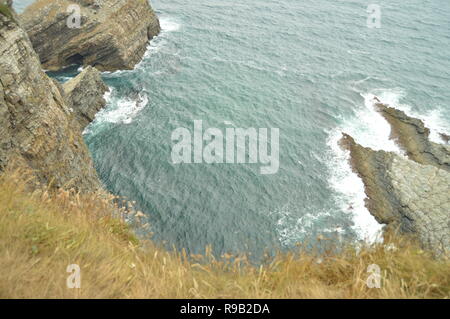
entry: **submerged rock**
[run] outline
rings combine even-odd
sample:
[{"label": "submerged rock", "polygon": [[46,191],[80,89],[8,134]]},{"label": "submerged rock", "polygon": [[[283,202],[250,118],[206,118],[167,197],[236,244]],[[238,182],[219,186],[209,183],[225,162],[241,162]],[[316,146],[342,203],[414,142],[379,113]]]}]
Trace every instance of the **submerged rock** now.
[{"label": "submerged rock", "polygon": [[73,188],[83,191],[94,191],[100,188],[101,184],[94,169],[89,152],[82,138],[78,122],[66,104],[61,88],[43,72],[39,59],[25,31],[17,23],[0,14],[0,37],[1,41],[0,52],[0,172],[10,166],[24,166],[32,169],[39,182],[51,185],[55,187]]},{"label": "submerged rock", "polygon": [[425,249],[429,249],[437,256],[448,255],[450,248],[450,173],[433,165],[423,165],[391,152],[375,151],[357,144],[351,136],[345,134],[340,143],[344,148],[350,151],[352,168],[363,180],[367,197],[366,206],[372,215],[381,223],[386,224],[388,229],[411,235],[418,239]]},{"label": "submerged rock", "polygon": [[[35,49],[39,56],[44,68],[50,70],[57,70],[73,64],[90,65],[102,71],[113,71],[121,69],[132,69],[142,58],[146,50],[149,40],[160,32],[160,26],[159,21],[149,4],[148,0],[38,0],[27,8],[20,17]],[[80,28],[69,26],[74,13],[70,5],[78,5],[81,13]]]},{"label": "submerged rock", "polygon": [[88,67],[81,72],[78,76],[70,80],[63,85],[63,88],[66,98],[67,105],[72,109],[76,116],[81,128],[84,129],[88,124],[94,120],[96,113],[102,109],[105,106],[106,102],[103,95],[110,90],[102,80],[99,71],[89,65]]}]

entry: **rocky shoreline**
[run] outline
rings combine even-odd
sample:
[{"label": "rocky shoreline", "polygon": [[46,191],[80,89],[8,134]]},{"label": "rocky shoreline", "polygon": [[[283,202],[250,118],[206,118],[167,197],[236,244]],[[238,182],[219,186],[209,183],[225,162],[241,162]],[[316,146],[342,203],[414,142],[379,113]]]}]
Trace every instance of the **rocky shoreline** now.
[{"label": "rocky shoreline", "polygon": [[[450,171],[450,146],[432,142],[429,138],[430,134],[430,131],[421,120],[407,116],[404,112],[380,103],[374,105],[377,109],[390,124],[392,129],[391,136],[406,153],[410,160],[426,165],[432,165],[445,170]],[[440,134],[444,136],[446,134]]]},{"label": "rocky shoreline", "polygon": [[[104,94],[108,89],[101,79],[99,70],[114,70],[124,68],[132,68],[142,58],[150,38],[159,32],[159,22],[146,0],[121,0],[37,1],[21,16],[17,16],[12,8],[12,0],[2,1],[4,7],[7,13],[0,12],[0,37],[2,44],[0,48],[0,172],[12,167],[26,167],[32,170],[38,182],[57,188],[73,189],[83,192],[95,192],[103,188],[94,168],[90,154],[82,136],[82,131],[94,118],[96,113],[105,106]],[[63,85],[47,76],[42,68],[60,69],[73,62],[82,63],[86,68],[76,77]],[[80,4],[82,11],[82,29],[68,29],[65,23],[66,16],[66,6],[70,3]],[[83,59],[75,61],[69,59],[78,54],[82,55]]]},{"label": "rocky shoreline", "polygon": [[[0,49],[0,172],[11,166],[22,166],[32,169],[38,181],[56,188],[71,188],[84,192],[94,192],[102,188],[81,133],[105,105],[104,94],[108,89],[101,79],[99,71],[107,70],[130,69],[141,60],[149,40],[160,31],[159,21],[146,0],[78,0],[74,1],[58,0],[38,0],[19,17],[11,10],[12,16],[0,13],[0,38],[2,42]],[[437,256],[448,255],[450,247],[450,146],[432,142],[429,138],[430,131],[420,120],[410,117],[403,112],[381,103],[374,105],[392,127],[392,137],[407,154],[407,158],[391,152],[377,151],[361,146],[350,136],[345,134],[341,141],[341,146],[350,152],[352,168],[363,180],[367,197],[366,205],[371,214],[388,229],[412,236]],[[62,85],[48,77],[42,68],[57,70],[75,63],[85,66],[83,72],[73,79]],[[69,14],[66,9],[68,4],[80,4],[82,16],[82,29],[71,29],[65,24]],[[11,7],[12,0],[1,2]],[[443,141],[449,140],[448,135],[442,134]]]},{"label": "rocky shoreline", "polygon": [[450,150],[449,146],[432,142],[429,138],[430,131],[421,120],[407,116],[404,112],[377,102],[374,107],[384,116],[391,126],[392,137],[405,152],[407,157],[402,156],[392,152],[376,151],[359,145],[351,136],[344,134],[340,142],[341,146],[350,152],[350,163],[353,169],[363,181],[367,197],[366,202],[366,207],[379,223],[386,224],[386,230],[397,232],[411,236],[419,241],[424,248],[432,251],[436,257],[449,255],[450,245],[450,175],[449,168]]}]

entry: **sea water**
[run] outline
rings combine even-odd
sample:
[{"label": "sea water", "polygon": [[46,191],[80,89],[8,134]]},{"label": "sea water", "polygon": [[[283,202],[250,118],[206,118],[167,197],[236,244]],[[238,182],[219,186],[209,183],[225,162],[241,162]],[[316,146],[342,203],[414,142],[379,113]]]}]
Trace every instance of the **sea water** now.
[{"label": "sea water", "polygon": [[[439,133],[450,133],[450,2],[446,0],[335,1],[317,0],[196,0],[153,0],[152,5],[160,18],[162,33],[150,42],[144,59],[131,71],[104,72],[103,77],[111,90],[106,96],[108,104],[86,130],[84,136],[92,154],[100,178],[111,192],[137,202],[135,206],[149,216],[154,240],[169,247],[184,248],[190,253],[202,253],[207,245],[211,245],[215,254],[246,252],[256,256],[280,249],[292,249],[299,243],[317,243],[318,238],[332,238],[338,242],[378,240],[381,227],[364,207],[365,194],[362,182],[348,165],[348,154],[337,145],[342,131],[351,134],[361,145],[403,154],[390,137],[390,125],[373,109],[373,96],[423,120],[432,131],[432,139],[439,142]],[[204,126],[224,130],[230,127],[279,129],[279,169],[275,175],[259,175],[259,166],[250,164],[172,164],[172,132],[180,127],[192,128],[195,120],[202,120]],[[370,27],[368,7],[376,2],[379,9],[379,28]],[[64,81],[77,74],[81,69],[76,68],[53,76]]]}]

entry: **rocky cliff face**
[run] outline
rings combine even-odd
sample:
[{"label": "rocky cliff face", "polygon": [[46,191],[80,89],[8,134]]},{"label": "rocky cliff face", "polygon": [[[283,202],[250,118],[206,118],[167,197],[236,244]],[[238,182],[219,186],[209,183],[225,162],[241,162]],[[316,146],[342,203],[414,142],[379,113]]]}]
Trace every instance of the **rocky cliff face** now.
[{"label": "rocky cliff face", "polygon": [[109,91],[109,89],[102,80],[99,71],[92,67],[89,66],[81,72],[78,76],[70,80],[63,85],[64,94],[66,97],[66,101],[68,106],[74,113],[82,129],[84,129],[88,124],[94,120],[96,113],[102,109],[106,104],[104,97],[104,93]]},{"label": "rocky cliff face", "polygon": [[40,182],[52,185],[56,187],[74,188],[84,191],[95,191],[101,187],[95,171],[87,148],[80,133],[80,125],[75,116],[67,105],[61,89],[43,72],[40,62],[25,31],[14,21],[0,14],[0,167],[0,171],[11,165],[23,166],[31,168]]},{"label": "rocky cliff face", "polygon": [[[147,0],[39,0],[30,6],[26,10],[20,17],[35,49],[39,56],[44,68],[50,70],[57,70],[72,64],[91,65],[102,71],[113,71],[121,69],[131,69],[140,61],[144,54],[149,40],[160,32],[159,22]],[[79,28],[74,27],[70,28],[67,22],[72,21],[73,13],[69,8],[74,4],[79,6],[81,14],[81,24]]]},{"label": "rocky cliff face", "polygon": [[408,117],[402,112],[391,108],[383,107],[380,111],[385,113],[392,125],[392,129],[400,144],[406,149],[411,160],[397,154],[383,151],[375,151],[357,144],[352,137],[345,134],[340,144],[351,153],[351,164],[354,170],[363,180],[367,197],[366,206],[372,215],[381,223],[386,224],[387,228],[411,235],[418,239],[424,248],[430,249],[437,256],[448,255],[450,251],[450,176],[445,163],[445,146],[428,141],[428,131],[419,120]]}]

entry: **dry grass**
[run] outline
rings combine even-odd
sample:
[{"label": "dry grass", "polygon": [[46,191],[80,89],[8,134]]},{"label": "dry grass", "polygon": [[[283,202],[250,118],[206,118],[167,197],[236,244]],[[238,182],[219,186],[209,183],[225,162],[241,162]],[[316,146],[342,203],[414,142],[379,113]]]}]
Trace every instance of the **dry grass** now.
[{"label": "dry grass", "polygon": [[[341,298],[448,298],[450,294],[450,264],[448,260],[434,260],[425,252],[413,245],[398,239],[390,241],[398,248],[388,249],[381,245],[362,249],[358,255],[352,247],[337,255],[329,254],[319,257],[308,254],[281,254],[263,266],[257,267],[250,265],[244,257],[236,260],[226,255],[222,261],[215,260],[207,250],[206,255],[188,259],[181,254],[167,252],[151,243],[139,243],[119,217],[125,212],[110,204],[110,197],[103,195],[82,196],[69,192],[60,191],[54,194],[44,190],[30,192],[22,174],[15,172],[0,176],[0,298],[7,298]],[[81,268],[81,289],[68,289],[66,285],[67,274],[66,269],[69,264],[78,264]],[[382,281],[380,289],[366,287],[367,267],[371,264],[378,264],[382,271]]]}]

